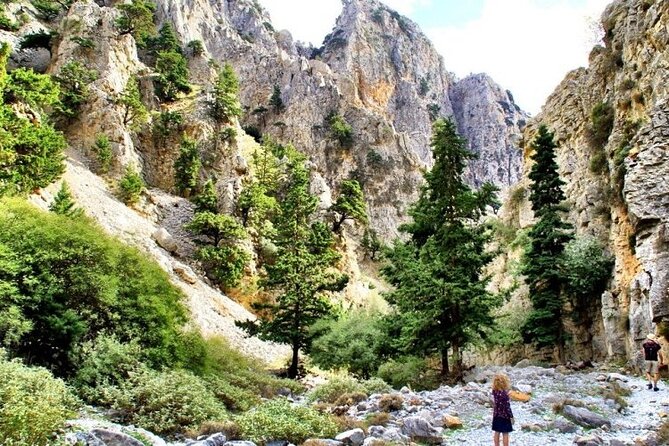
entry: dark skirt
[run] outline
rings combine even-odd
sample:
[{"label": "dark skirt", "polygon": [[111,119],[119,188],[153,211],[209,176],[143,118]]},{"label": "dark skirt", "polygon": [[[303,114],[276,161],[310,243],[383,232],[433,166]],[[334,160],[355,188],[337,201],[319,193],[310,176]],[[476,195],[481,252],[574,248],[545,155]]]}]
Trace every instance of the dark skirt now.
[{"label": "dark skirt", "polygon": [[492,426],[492,430],[495,432],[508,433],[513,431],[511,420],[506,418],[497,417],[493,417]]}]

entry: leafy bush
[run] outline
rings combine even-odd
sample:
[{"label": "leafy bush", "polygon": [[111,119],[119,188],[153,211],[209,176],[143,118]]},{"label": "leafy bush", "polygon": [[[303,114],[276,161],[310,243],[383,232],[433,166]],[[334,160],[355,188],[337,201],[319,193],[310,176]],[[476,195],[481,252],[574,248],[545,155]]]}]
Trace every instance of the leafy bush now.
[{"label": "leafy bush", "polygon": [[613,262],[611,256],[606,254],[598,240],[592,237],[577,237],[565,245],[562,265],[567,282],[567,290],[580,302],[595,299],[599,299],[599,295],[603,292],[607,281],[609,279]]},{"label": "leafy bush", "polygon": [[353,135],[352,128],[345,120],[342,116],[336,113],[332,113],[328,118],[328,122],[331,134],[339,143],[343,147],[350,147],[353,141]]},{"label": "leafy bush", "polygon": [[371,376],[378,368],[381,363],[381,359],[379,355],[379,349],[383,334],[378,325],[378,318],[374,315],[360,311],[348,313],[336,321],[328,320],[319,321],[313,326],[313,331],[324,333],[313,341],[309,351],[312,361],[321,367],[328,369],[335,369],[342,368],[355,375],[364,378]]},{"label": "leafy bush", "polygon": [[383,379],[376,377],[370,379],[361,381],[360,383],[363,388],[365,393],[368,395],[387,392],[391,390],[391,388]]},{"label": "leafy bush", "polygon": [[56,378],[47,370],[42,368],[28,367],[17,360],[9,361],[5,358],[5,353],[0,350],[0,443],[7,445],[23,446],[44,445],[50,445],[55,435],[54,432],[62,428],[66,420],[73,415],[72,411],[75,407],[75,400],[68,390],[64,382]]},{"label": "leafy bush", "polygon": [[94,41],[92,39],[79,36],[75,36],[71,38],[71,40],[78,44],[82,49],[86,50],[90,50],[95,49],[96,46]]},{"label": "leafy bush", "polygon": [[138,202],[141,194],[144,188],[144,182],[139,173],[133,167],[128,167],[119,183],[119,195],[123,202],[128,205],[132,205]]},{"label": "leafy bush", "polygon": [[98,172],[103,173],[108,172],[113,158],[113,154],[110,142],[108,138],[105,134],[101,134],[96,137],[96,141],[93,147],[93,151],[96,155],[98,166]]},{"label": "leafy bush", "polygon": [[203,42],[200,40],[193,40],[188,43],[187,47],[190,49],[191,53],[194,57],[198,57],[202,55],[202,53],[203,55],[205,50]]},{"label": "leafy bush", "polygon": [[0,309],[13,308],[18,321],[28,321],[31,326],[18,336],[18,341],[11,343],[11,354],[31,359],[32,363],[47,366],[59,375],[76,373],[77,367],[72,361],[73,348],[86,339],[94,339],[101,332],[115,334],[120,341],[126,343],[134,339],[141,345],[145,361],[153,367],[193,363],[192,352],[197,352],[192,339],[181,333],[187,312],[181,302],[182,293],[170,283],[168,275],[155,263],[150,261],[137,251],[108,236],[100,229],[84,219],[76,220],[38,210],[29,204],[12,200],[0,202],[0,261],[10,266],[0,271],[0,290],[7,291],[0,294]]},{"label": "leafy bush", "polygon": [[54,38],[57,34],[56,32],[52,31],[47,32],[47,31],[40,30],[40,31],[29,33],[23,36],[19,44],[19,48],[23,50],[26,49],[33,49],[44,48],[51,51],[51,46]]},{"label": "leafy bush", "polygon": [[31,0],[32,5],[38,13],[41,18],[45,20],[50,21],[54,19],[59,15],[61,10],[69,7],[73,0],[63,0],[62,2],[58,2],[50,0]]},{"label": "leafy bush", "polygon": [[140,345],[133,339],[128,343],[121,343],[116,336],[103,333],[92,341],[87,341],[73,351],[72,356],[79,365],[77,373],[73,381],[78,391],[79,396],[91,404],[107,405],[111,403],[109,392],[111,387],[116,388],[135,373],[143,371],[146,367],[142,361],[142,353]]},{"label": "leafy bush", "polygon": [[199,427],[204,421],[222,421],[227,419],[228,415],[224,405],[218,399],[205,381],[189,372],[181,370],[160,372],[149,370],[135,375],[123,382],[112,406],[123,413],[123,421],[131,423],[161,435],[170,435]]},{"label": "leafy bush", "polygon": [[241,247],[230,245],[224,245],[222,246],[206,246],[199,249],[196,254],[196,258],[201,261],[208,276],[217,283],[226,288],[237,286],[243,276],[244,268],[250,257],[248,253]]},{"label": "leafy bush", "polygon": [[293,380],[276,378],[265,371],[262,364],[258,361],[247,357],[231,347],[226,339],[220,338],[211,338],[206,341],[206,358],[202,373],[205,377],[209,376],[224,377],[231,385],[248,390],[257,395],[267,398],[276,396],[279,391],[287,389],[294,393],[303,391],[302,385]]},{"label": "leafy bush", "polygon": [[159,113],[156,119],[154,117],[153,128],[153,134],[160,139],[164,139],[179,132],[182,128],[184,123],[184,117],[180,112],[174,111],[164,111]]},{"label": "leafy bush", "polygon": [[424,359],[415,357],[407,357],[397,360],[393,360],[383,363],[379,368],[376,375],[394,388],[400,388],[404,386],[408,386],[414,390],[419,390],[432,389],[438,387],[439,383],[439,378],[431,374]]},{"label": "leafy bush", "polygon": [[332,377],[327,383],[317,387],[309,393],[308,397],[309,401],[318,401],[326,403],[335,403],[342,395],[356,393],[364,393],[365,391],[364,387],[354,378],[346,376]]},{"label": "leafy bush", "polygon": [[296,444],[300,444],[309,438],[332,438],[337,432],[337,425],[330,416],[322,414],[311,408],[292,405],[285,399],[276,399],[268,402],[240,416],[237,421],[242,433],[243,437],[259,444],[264,444],[277,439],[286,440]]},{"label": "leafy bush", "polygon": [[603,102],[594,106],[591,112],[591,128],[589,134],[589,139],[592,147],[603,147],[607,142],[613,128],[615,115],[613,107],[607,103]]},{"label": "leafy bush", "polygon": [[88,100],[89,94],[89,84],[98,78],[98,74],[95,70],[86,68],[83,64],[77,61],[70,61],[62,67],[58,73],[54,78],[60,87],[60,103],[56,108],[57,112],[67,119],[72,119],[78,116],[81,106]]},{"label": "leafy bush", "polygon": [[590,159],[589,168],[592,173],[597,174],[602,174],[607,172],[608,166],[606,154],[602,152],[599,152],[592,155]]}]

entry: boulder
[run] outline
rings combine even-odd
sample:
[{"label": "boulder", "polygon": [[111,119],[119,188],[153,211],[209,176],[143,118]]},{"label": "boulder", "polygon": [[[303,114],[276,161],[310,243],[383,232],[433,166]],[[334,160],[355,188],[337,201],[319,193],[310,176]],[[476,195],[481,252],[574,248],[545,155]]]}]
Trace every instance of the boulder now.
[{"label": "boulder", "polygon": [[591,428],[599,428],[605,426],[610,427],[612,422],[600,415],[582,407],[576,407],[569,405],[565,405],[563,409],[563,415],[568,419],[581,426]]},{"label": "boulder", "polygon": [[463,424],[461,420],[457,417],[446,414],[446,415],[443,416],[443,426],[449,429],[455,429],[462,428]]},{"label": "boulder", "polygon": [[578,437],[574,440],[574,444],[581,446],[597,446],[604,445],[604,441],[599,436],[593,435],[584,436]]},{"label": "boulder", "polygon": [[102,442],[106,446],[144,446],[142,442],[128,435],[121,432],[113,431],[105,429],[98,428],[94,429],[89,432],[97,439]]},{"label": "boulder", "polygon": [[227,442],[226,436],[222,433],[216,433],[194,443],[189,444],[189,446],[224,446]]},{"label": "boulder", "polygon": [[166,229],[161,227],[156,230],[152,235],[152,237],[157,243],[157,244],[170,253],[174,253],[178,250],[178,246],[176,242],[170,233]]},{"label": "boulder", "polygon": [[227,441],[229,442],[225,442],[223,446],[257,446],[254,442],[248,441]]},{"label": "boulder", "polygon": [[346,445],[358,446],[362,444],[365,438],[365,434],[363,430],[359,428],[346,431],[339,434],[335,437],[335,440],[341,442]]},{"label": "boulder", "polygon": [[561,418],[557,418],[549,424],[549,429],[558,431],[561,433],[573,433],[577,432],[578,428],[575,424],[565,419]]},{"label": "boulder", "polygon": [[431,444],[440,444],[443,440],[442,429],[434,427],[430,422],[419,416],[411,416],[403,420],[402,433],[406,435],[416,442],[423,442]]},{"label": "boulder", "polygon": [[368,430],[369,435],[373,437],[378,438],[387,442],[404,443],[410,439],[406,435],[402,434],[400,430],[396,427],[371,426],[370,426]]},{"label": "boulder", "polygon": [[519,368],[523,368],[530,367],[532,364],[530,360],[528,359],[524,359],[516,363],[514,367]]},{"label": "boulder", "polygon": [[185,282],[191,285],[197,283],[197,277],[190,267],[183,265],[178,264],[174,264],[172,268],[175,274]]}]

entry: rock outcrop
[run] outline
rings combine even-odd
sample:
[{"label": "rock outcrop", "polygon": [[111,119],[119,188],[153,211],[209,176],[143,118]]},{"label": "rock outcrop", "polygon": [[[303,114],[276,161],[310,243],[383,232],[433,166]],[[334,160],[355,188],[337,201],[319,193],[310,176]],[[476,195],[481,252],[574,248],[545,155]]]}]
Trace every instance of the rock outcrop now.
[{"label": "rock outcrop", "polygon": [[[669,38],[669,4],[663,1],[623,0],[612,3],[603,14],[604,46],[597,46],[591,51],[589,67],[570,72],[549,98],[542,111],[528,127],[523,140],[530,142],[539,123],[544,123],[554,131],[559,148],[557,156],[570,208],[569,220],[573,223],[577,234],[594,236],[601,240],[616,260],[607,291],[603,293],[593,326],[574,331],[573,355],[587,357],[635,357],[640,340],[659,323],[669,319],[669,163],[669,96],[669,73],[666,68]],[[520,222],[529,223],[526,213],[528,206],[525,201],[518,208]],[[525,172],[529,171],[530,144],[526,144]],[[593,122],[593,114],[599,118],[600,124]]]},{"label": "rock outcrop", "polygon": [[[416,198],[422,179],[421,170],[432,163],[429,145],[432,120],[440,115],[453,118],[481,160],[471,167],[470,178],[474,184],[490,181],[505,187],[518,178],[522,158],[517,142],[527,116],[513,103],[513,97],[485,76],[473,76],[458,82],[446,69],[443,60],[414,23],[374,0],[346,0],[334,29],[319,49],[299,47],[287,31],[275,32],[265,11],[249,0],[227,2],[158,0],[158,14],[162,22],[172,22],[182,41],[202,40],[208,55],[217,61],[231,63],[241,80],[241,103],[247,108],[243,125],[293,145],[308,154],[316,169],[332,191],[336,191],[342,179],[354,176],[363,184],[369,207],[371,225],[385,238],[397,235],[397,227],[406,219],[407,206]],[[352,127],[353,141],[344,145],[333,137],[328,118],[337,113]],[[275,86],[279,88],[284,109],[275,109],[268,103]]]}]

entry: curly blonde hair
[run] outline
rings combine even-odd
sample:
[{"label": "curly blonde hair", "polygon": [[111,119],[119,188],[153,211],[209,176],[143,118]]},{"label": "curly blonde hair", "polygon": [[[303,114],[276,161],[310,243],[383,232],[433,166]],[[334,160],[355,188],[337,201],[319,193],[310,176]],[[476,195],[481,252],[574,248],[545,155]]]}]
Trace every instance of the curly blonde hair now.
[{"label": "curly blonde hair", "polygon": [[511,386],[509,377],[503,373],[499,373],[494,376],[492,386],[492,390],[509,390]]}]

